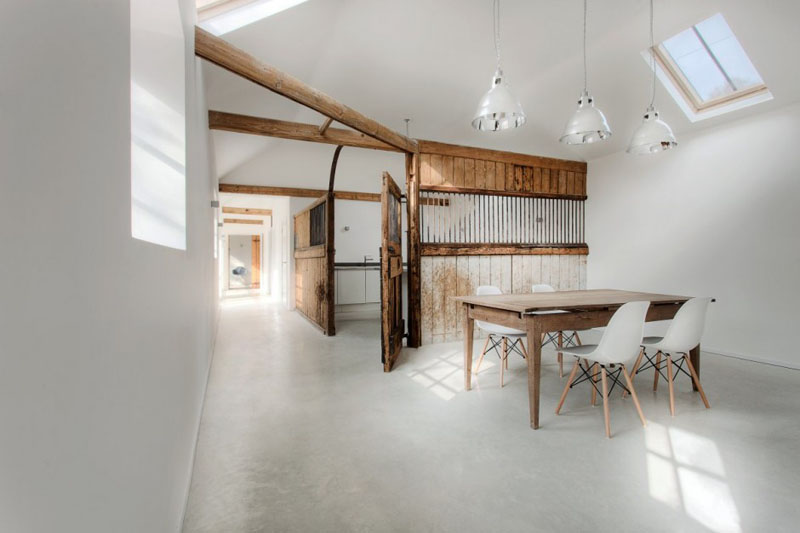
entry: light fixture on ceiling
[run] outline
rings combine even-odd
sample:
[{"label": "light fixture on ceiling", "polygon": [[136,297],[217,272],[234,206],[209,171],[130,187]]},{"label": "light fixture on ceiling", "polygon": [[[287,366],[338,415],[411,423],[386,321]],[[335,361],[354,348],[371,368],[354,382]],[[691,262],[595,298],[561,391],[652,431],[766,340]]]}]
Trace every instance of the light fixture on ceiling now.
[{"label": "light fixture on ceiling", "polygon": [[578,102],[578,107],[567,124],[559,141],[566,144],[587,144],[611,138],[612,133],[605,116],[600,109],[596,108],[592,96],[588,93],[587,86],[586,34],[587,20],[587,0],[584,0],[583,49],[583,61],[584,87]]},{"label": "light fixture on ceiling", "polygon": [[650,0],[650,49],[651,65],[653,73],[651,81],[652,87],[652,94],[650,103],[645,112],[642,123],[634,133],[627,150],[628,153],[639,154],[649,154],[671,149],[677,146],[677,141],[670,127],[659,118],[659,114],[654,105],[656,88],[656,66],[655,61],[653,27],[654,23],[653,0]]},{"label": "light fixture on ceiling", "polygon": [[519,101],[512,95],[509,87],[505,80],[501,66],[500,55],[500,41],[499,0],[494,0],[493,11],[495,48],[497,62],[496,71],[493,76],[489,91],[484,95],[480,102],[472,124],[475,129],[483,131],[497,131],[522,126],[526,121],[526,116]]}]

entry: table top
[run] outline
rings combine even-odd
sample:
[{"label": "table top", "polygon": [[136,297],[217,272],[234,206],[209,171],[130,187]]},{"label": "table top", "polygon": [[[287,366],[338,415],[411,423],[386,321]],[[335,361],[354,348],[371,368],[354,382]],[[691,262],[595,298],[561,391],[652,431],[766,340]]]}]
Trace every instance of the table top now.
[{"label": "table top", "polygon": [[683,303],[691,297],[607,289],[564,291],[520,294],[487,295],[483,296],[472,295],[455,297],[455,301],[486,307],[505,310],[525,314],[540,311],[593,309],[619,306],[625,303],[635,301],[648,301],[652,303]]}]

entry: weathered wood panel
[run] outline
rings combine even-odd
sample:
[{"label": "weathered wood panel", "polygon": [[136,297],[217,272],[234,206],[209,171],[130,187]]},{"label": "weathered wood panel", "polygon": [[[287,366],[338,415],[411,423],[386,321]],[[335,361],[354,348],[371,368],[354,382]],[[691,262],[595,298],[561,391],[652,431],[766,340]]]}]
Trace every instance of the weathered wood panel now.
[{"label": "weathered wood panel", "polygon": [[[294,217],[295,303],[296,310],[322,329],[326,335],[335,335],[334,313],[333,240],[333,196],[330,192]],[[314,230],[314,238],[316,242],[312,242],[312,212],[321,227]]]},{"label": "weathered wood panel", "polygon": [[422,166],[420,180],[420,187],[447,187],[475,189],[476,191],[511,191],[522,194],[544,194],[570,198],[582,197],[586,195],[585,172],[538,166],[514,164],[488,159],[467,158],[450,155],[422,153],[421,158]]},{"label": "weathered wood panel", "polygon": [[[422,343],[449,342],[459,340],[463,332],[463,310],[453,302],[453,296],[473,295],[479,285],[497,285],[505,293],[530,293],[533,283],[548,283],[558,290],[576,290],[586,287],[586,255],[471,255],[467,256],[422,256],[421,261]],[[475,337],[485,334],[476,330]]]}]

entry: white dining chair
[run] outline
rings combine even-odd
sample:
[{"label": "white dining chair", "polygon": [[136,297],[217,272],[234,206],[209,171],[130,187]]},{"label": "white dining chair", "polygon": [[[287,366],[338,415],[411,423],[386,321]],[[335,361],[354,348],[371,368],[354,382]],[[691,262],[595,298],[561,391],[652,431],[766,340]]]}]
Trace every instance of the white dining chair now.
[{"label": "white dining chair", "polygon": [[[699,345],[704,329],[706,313],[712,298],[692,298],[684,303],[675,315],[663,337],[645,337],[642,342],[642,348],[632,371],[633,377],[649,368],[654,368],[654,379],[653,390],[656,392],[660,375],[669,383],[670,411],[671,415],[675,416],[674,381],[680,371],[691,378],[706,408],[711,408],[690,357],[690,351]],[[639,367],[643,357],[647,359],[646,363]],[[655,352],[653,356],[647,355],[647,351]],[[666,375],[662,372],[666,365]],[[685,362],[688,372],[683,367]]]},{"label": "white dining chair", "polygon": [[[564,348],[564,353],[576,356],[576,360],[570,373],[555,413],[559,414],[570,388],[587,380],[596,391],[598,372],[601,380],[606,436],[611,438],[609,407],[609,394],[617,384],[630,393],[643,426],[646,422],[633,385],[632,379],[627,370],[626,364],[634,360],[640,352],[640,345],[642,341],[644,324],[649,302],[641,301],[625,303],[612,316],[598,344]],[[579,379],[575,380],[579,368],[583,374]],[[620,374],[624,376],[627,387],[620,381]],[[608,383],[609,379],[613,382],[609,390]],[[586,368],[580,364],[583,358]],[[587,371],[590,366],[592,371]]]},{"label": "white dining chair", "polygon": [[[501,389],[504,385],[504,369],[508,369],[508,356],[511,352],[515,352],[527,360],[527,353],[523,341],[527,334],[523,331],[483,321],[477,320],[475,322],[476,326],[487,333],[488,335],[481,354],[473,373],[477,374],[481,364],[487,351],[492,350],[499,354],[500,358],[500,373]],[[497,286],[485,285],[477,288],[476,295],[499,295],[503,293]]]},{"label": "white dining chair", "polygon": [[[542,348],[550,344],[557,350],[557,358],[559,366],[559,376],[563,378],[563,352],[560,350],[565,346],[578,346],[582,344],[579,335],[577,331],[560,331],[556,332],[547,332],[542,335]],[[532,293],[539,293],[556,292],[552,286],[547,284],[534,284],[532,287]],[[553,310],[555,311],[542,311],[537,314],[560,313],[564,311]]]}]

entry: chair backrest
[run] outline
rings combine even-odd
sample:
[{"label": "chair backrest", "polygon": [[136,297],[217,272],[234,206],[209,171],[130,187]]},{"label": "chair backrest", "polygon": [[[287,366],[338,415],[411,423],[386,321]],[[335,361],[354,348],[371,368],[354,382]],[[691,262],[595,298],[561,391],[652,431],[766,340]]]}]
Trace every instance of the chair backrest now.
[{"label": "chair backrest", "polygon": [[685,302],[678,311],[672,321],[661,344],[666,352],[682,352],[687,353],[699,344],[703,333],[708,306],[712,299],[707,297],[693,298]]},{"label": "chair backrest", "polygon": [[476,295],[480,296],[481,295],[498,295],[502,294],[502,290],[497,287],[492,285],[483,285],[478,287],[476,291]]},{"label": "chair backrest", "polygon": [[534,284],[532,287],[532,292],[535,293],[540,292],[538,293],[545,292],[555,292],[555,289],[551,286],[547,284]]},{"label": "chair backrest", "polygon": [[650,302],[644,301],[637,301],[624,304],[614,313],[605,330],[594,355],[593,359],[601,363],[627,363],[638,355],[642,339],[645,319]]},{"label": "chair backrest", "polygon": [[[475,325],[486,332],[499,335],[519,334],[524,332],[517,330],[503,326],[482,321],[476,320]],[[495,286],[489,285],[478,286],[476,291],[476,295],[498,295],[503,294],[501,289]]]}]

